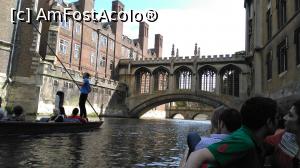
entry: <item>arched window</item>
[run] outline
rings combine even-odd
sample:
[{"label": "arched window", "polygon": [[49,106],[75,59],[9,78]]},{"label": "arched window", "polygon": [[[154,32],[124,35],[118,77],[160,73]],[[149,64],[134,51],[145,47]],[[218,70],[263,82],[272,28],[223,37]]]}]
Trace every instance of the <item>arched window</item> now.
[{"label": "arched window", "polygon": [[155,90],[162,91],[167,90],[168,86],[168,76],[169,76],[168,72],[164,70],[159,70],[161,71],[156,71],[158,72],[154,73],[155,79]]},{"label": "arched window", "polygon": [[209,68],[206,68],[204,69],[199,72],[200,80],[200,88],[202,91],[213,92],[215,91],[216,85],[216,75],[215,71]]},{"label": "arched window", "polygon": [[142,71],[138,72],[136,76],[137,86],[137,91],[142,94],[149,93],[150,93],[150,82],[151,76],[150,72],[146,71]]},{"label": "arched window", "polygon": [[183,70],[179,70],[176,74],[177,89],[184,90],[191,89],[192,81],[192,72],[190,70],[186,69],[181,69]]},{"label": "arched window", "polygon": [[230,67],[225,69],[221,72],[221,93],[223,94],[235,96],[239,96],[239,80],[240,70],[238,68],[234,67]]}]

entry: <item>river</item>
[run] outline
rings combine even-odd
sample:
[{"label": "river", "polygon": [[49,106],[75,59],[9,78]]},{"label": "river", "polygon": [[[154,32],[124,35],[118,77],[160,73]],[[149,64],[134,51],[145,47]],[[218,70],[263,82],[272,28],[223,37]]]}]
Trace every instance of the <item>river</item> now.
[{"label": "river", "polygon": [[74,168],[80,167],[85,168],[140,167],[178,167],[181,158],[186,147],[186,134],[191,131],[196,131],[202,134],[206,134],[210,124],[195,121],[177,120],[149,120],[127,119],[118,119],[106,118],[100,129],[92,132],[63,134],[31,135],[0,137],[0,168],[9,167],[13,168],[20,167],[46,167],[65,168],[69,167]]}]

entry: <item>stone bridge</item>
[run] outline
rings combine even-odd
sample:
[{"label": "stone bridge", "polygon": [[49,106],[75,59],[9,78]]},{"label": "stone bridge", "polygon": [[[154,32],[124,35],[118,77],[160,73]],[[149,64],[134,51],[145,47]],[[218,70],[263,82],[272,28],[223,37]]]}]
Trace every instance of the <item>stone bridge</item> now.
[{"label": "stone bridge", "polygon": [[123,115],[129,117],[137,118],[139,117],[149,110],[159,105],[175,101],[185,101],[200,102],[215,107],[222,105],[238,108],[244,100],[248,97],[248,93],[250,89],[250,69],[246,63],[244,55],[244,52],[239,52],[232,55],[227,55],[200,57],[196,56],[181,58],[183,57],[157,58],[136,60],[128,59],[121,60],[118,67],[119,75],[119,82],[124,84],[126,87],[126,99],[124,103],[127,109]]}]

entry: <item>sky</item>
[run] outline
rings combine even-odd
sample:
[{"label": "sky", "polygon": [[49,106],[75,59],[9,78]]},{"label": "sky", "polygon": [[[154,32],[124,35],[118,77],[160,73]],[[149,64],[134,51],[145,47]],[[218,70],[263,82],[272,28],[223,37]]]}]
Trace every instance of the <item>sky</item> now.
[{"label": "sky", "polygon": [[[245,17],[244,0],[120,0],[125,6],[125,11],[132,10],[144,13],[149,10],[154,10],[158,12],[158,20],[149,24],[149,36],[148,47],[153,49],[154,43],[154,34],[161,34],[163,37],[163,57],[169,57],[171,54],[172,44],[175,44],[175,51],[178,47],[180,56],[192,56],[194,53],[195,42],[201,49],[201,55],[209,55],[232,54],[238,51],[245,50]],[[138,38],[138,22],[131,23],[127,21],[124,25],[124,29],[123,34],[132,39]],[[111,11],[112,0],[95,0],[95,9],[100,12],[104,10]]]}]

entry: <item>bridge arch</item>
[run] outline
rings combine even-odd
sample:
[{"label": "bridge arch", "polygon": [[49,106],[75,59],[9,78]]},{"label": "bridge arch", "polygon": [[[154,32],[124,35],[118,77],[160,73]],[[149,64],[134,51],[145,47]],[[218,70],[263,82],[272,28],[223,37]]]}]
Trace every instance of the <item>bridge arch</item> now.
[{"label": "bridge arch", "polygon": [[210,116],[206,114],[199,112],[200,113],[196,113],[196,114],[192,116],[192,118],[194,121],[196,117],[200,115],[204,115],[208,118],[206,119],[210,118]]},{"label": "bridge arch", "polygon": [[144,99],[143,101],[139,101],[137,104],[133,105],[131,109],[129,109],[129,116],[134,118],[138,118],[148,111],[160,105],[176,101],[185,101],[198,102],[206,104],[215,108],[221,106],[221,105],[228,106],[227,104],[222,101],[222,100],[217,98],[214,96],[202,95],[198,95],[190,93],[185,93],[187,94],[182,93],[178,93],[176,94],[164,94],[160,95],[158,94],[155,96],[148,99]]},{"label": "bridge arch", "polygon": [[169,117],[173,119],[175,119],[173,118],[177,115],[180,115],[184,118],[182,119],[186,119],[186,115],[185,117],[184,115],[180,113],[176,113],[171,116]]}]

